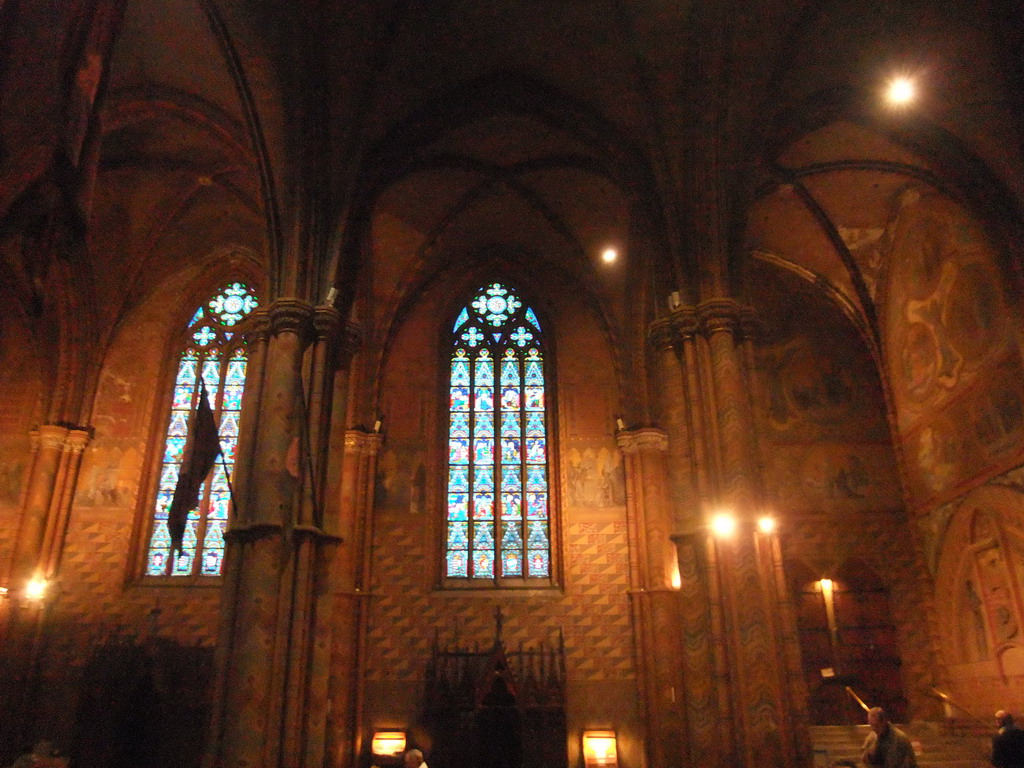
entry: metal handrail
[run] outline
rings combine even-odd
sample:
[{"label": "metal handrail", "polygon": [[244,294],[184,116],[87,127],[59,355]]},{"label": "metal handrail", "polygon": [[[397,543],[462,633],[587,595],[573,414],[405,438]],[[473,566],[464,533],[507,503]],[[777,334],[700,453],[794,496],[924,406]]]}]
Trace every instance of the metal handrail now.
[{"label": "metal handrail", "polygon": [[947,694],[931,686],[927,691],[928,694],[959,710],[963,713],[967,715],[970,720],[983,726],[988,729],[992,727],[989,721],[979,717],[975,714],[958,703]]},{"label": "metal handrail", "polygon": [[845,686],[844,689],[860,706],[864,711],[869,711],[870,708],[868,706],[857,694],[850,686]]}]

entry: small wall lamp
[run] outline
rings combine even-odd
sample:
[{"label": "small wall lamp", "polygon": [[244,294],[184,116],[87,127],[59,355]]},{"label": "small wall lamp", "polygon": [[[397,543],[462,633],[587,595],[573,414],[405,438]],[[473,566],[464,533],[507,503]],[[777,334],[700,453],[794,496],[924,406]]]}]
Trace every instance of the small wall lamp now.
[{"label": "small wall lamp", "polygon": [[599,767],[608,768],[618,768],[616,741],[616,735],[614,731],[586,731],[583,735],[583,751],[585,768]]},{"label": "small wall lamp", "polygon": [[383,757],[397,757],[401,755],[405,749],[406,745],[406,733],[399,731],[377,731],[374,734],[371,744],[371,751],[374,756]]}]

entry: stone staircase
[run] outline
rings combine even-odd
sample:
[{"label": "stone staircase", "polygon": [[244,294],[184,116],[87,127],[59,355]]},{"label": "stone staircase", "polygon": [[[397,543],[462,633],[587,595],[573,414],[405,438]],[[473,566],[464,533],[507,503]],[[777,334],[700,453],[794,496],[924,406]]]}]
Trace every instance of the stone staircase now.
[{"label": "stone staircase", "polygon": [[[953,727],[947,723],[927,721],[917,721],[905,726],[898,726],[912,739],[920,768],[991,768],[988,758],[990,740],[988,736],[978,734],[975,729]],[[814,768],[828,768],[836,759],[851,759],[860,767],[861,747],[869,731],[868,725],[846,725],[842,726],[814,726],[810,727],[814,756]]]}]

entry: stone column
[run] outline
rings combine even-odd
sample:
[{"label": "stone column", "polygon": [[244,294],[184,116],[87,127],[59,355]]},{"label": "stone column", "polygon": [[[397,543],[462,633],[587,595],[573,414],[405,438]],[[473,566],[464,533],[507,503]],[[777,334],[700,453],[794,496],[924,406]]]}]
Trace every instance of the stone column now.
[{"label": "stone column", "polygon": [[313,378],[308,391],[323,392],[322,378],[333,374],[324,356],[309,348],[316,338],[314,307],[302,301],[280,298],[267,309],[262,341],[256,340],[247,381],[242,430],[236,471],[238,509],[228,533],[225,582],[222,595],[222,617],[213,718],[205,764],[226,768],[320,767],[323,763],[322,732],[327,702],[316,700],[322,689],[313,680],[325,671],[317,668],[317,610],[323,609],[319,597],[325,587],[325,569],[337,540],[307,516],[316,472],[309,469],[321,465],[325,457],[308,455],[312,441],[307,422],[308,396],[303,374]]},{"label": "stone column", "polygon": [[630,594],[637,647],[636,652],[647,725],[646,744],[649,765],[670,768],[682,766],[687,749],[684,745],[685,731],[682,706],[684,683],[678,649],[682,639],[679,617],[678,597],[672,583],[675,575],[675,560],[669,536],[672,528],[665,457],[668,441],[666,434],[658,429],[649,428],[618,432],[616,440],[624,456],[628,529],[631,556],[630,569]]},{"label": "stone column", "polygon": [[35,694],[38,683],[40,647],[49,595],[40,600],[26,599],[24,590],[29,581],[36,578],[52,581],[57,573],[83,450],[91,436],[88,430],[49,424],[38,427],[31,435],[32,453],[21,498],[21,521],[11,570],[7,582],[10,600],[5,601],[4,627],[0,627],[0,645],[3,649],[3,660],[0,664],[0,710],[6,714],[0,721],[0,754],[5,754],[19,739],[23,742],[34,721]]},{"label": "stone column", "polygon": [[711,552],[715,562],[709,564],[709,580],[713,599],[716,580],[720,590],[722,638],[732,707],[733,762],[741,767],[797,765],[794,713],[788,682],[786,657],[781,638],[783,617],[778,603],[771,551],[764,534],[758,533],[755,522],[762,512],[759,470],[754,440],[756,425],[753,417],[750,384],[753,372],[747,371],[740,330],[741,307],[727,298],[704,303],[696,308],[701,333],[706,342],[713,419],[714,464],[717,468],[717,507],[734,515],[739,522],[735,536],[715,539]]},{"label": "stone column", "polygon": [[334,563],[333,593],[335,618],[331,670],[330,696],[332,713],[331,722],[332,766],[353,766],[357,764],[360,747],[358,726],[362,707],[360,669],[365,657],[366,625],[370,563],[368,550],[372,539],[372,513],[377,457],[383,441],[382,435],[349,429],[345,434],[340,496],[339,530],[344,542]]},{"label": "stone column", "polygon": [[50,509],[55,497],[58,477],[60,473],[65,446],[69,431],[67,427],[53,424],[45,424],[33,431],[33,452],[21,509],[20,523],[8,583],[11,594],[15,594],[24,589],[27,582],[39,573],[40,557]]}]

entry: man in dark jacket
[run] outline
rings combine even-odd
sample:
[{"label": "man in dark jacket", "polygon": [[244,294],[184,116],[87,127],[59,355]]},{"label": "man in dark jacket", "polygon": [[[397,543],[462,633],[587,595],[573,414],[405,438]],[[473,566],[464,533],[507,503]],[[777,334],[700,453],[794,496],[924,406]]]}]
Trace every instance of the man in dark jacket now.
[{"label": "man in dark jacket", "polygon": [[998,768],[1024,768],[1024,731],[1015,724],[1012,715],[1004,710],[999,710],[995,715],[999,730],[992,740],[992,764]]},{"label": "man in dark jacket", "polygon": [[887,713],[881,707],[875,707],[868,710],[868,720],[871,730],[864,744],[862,759],[869,766],[879,766],[883,768],[917,768],[916,756],[909,737],[902,731],[890,723]]}]

